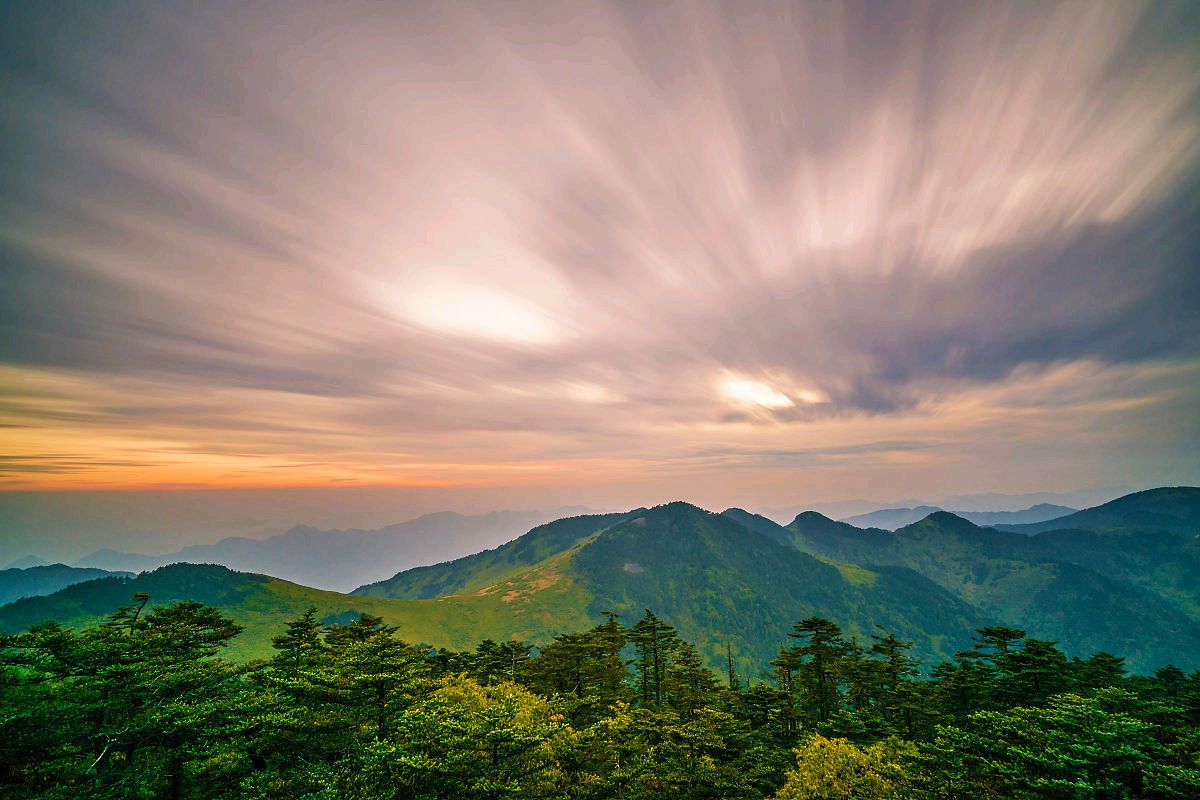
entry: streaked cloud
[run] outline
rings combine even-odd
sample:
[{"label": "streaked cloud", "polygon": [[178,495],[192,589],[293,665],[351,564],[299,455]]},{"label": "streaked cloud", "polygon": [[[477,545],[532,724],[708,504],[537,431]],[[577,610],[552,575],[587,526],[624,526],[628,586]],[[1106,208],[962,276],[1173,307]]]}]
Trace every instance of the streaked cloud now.
[{"label": "streaked cloud", "polygon": [[898,496],[940,484],[944,492],[1200,481],[1195,398],[1200,375],[1200,18],[1193,4],[412,3],[167,4],[97,2],[7,9],[1,35],[0,284],[0,487],[393,484],[408,486],[532,486],[555,498],[567,487],[596,505],[641,483],[658,492],[758,493],[771,503],[846,496],[889,480]]}]

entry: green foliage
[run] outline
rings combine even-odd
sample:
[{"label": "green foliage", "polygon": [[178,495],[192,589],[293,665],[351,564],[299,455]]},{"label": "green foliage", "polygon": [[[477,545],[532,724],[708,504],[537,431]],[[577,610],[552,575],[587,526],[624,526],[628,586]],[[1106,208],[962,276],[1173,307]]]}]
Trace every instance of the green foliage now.
[{"label": "green foliage", "polygon": [[1171,762],[1157,738],[1155,724],[1125,711],[1137,698],[1119,689],[1105,689],[1090,697],[1067,694],[1052,697],[1044,708],[1018,707],[1004,712],[982,711],[970,715],[964,727],[940,727],[926,754],[935,797],[1005,797],[1020,800],[1036,798],[1093,798],[1188,797],[1200,791],[1200,769]]},{"label": "green foliage", "polygon": [[216,609],[190,600],[156,608],[142,593],[100,623],[76,633],[52,622],[0,639],[0,796],[15,798],[299,798],[309,800],[524,798],[647,800],[689,798],[865,798],[927,800],[959,798],[1192,798],[1200,791],[1200,676],[1167,666],[1151,676],[1127,677],[1121,658],[1106,653],[1070,660],[1053,644],[1004,626],[980,627],[973,645],[922,678],[908,642],[880,629],[865,647],[830,620],[813,616],[796,622],[777,660],[776,685],[723,681],[707,668],[697,649],[652,610],[626,628],[614,613],[588,631],[560,634],[539,650],[524,642],[485,640],[469,651],[439,651],[405,642],[397,629],[371,614],[326,625],[311,606],[276,631],[271,659],[240,665],[219,656],[241,629]]},{"label": "green foliage", "polygon": [[842,739],[830,739],[815,734],[796,750],[796,766],[788,772],[785,784],[775,796],[779,800],[898,800],[912,796],[910,789],[909,763],[916,757],[916,747],[898,740],[889,740],[861,747]]},{"label": "green foliage", "polygon": [[[679,503],[626,514],[561,521],[452,568],[412,571],[363,594],[343,595],[211,566],[175,565],[131,579],[106,578],[6,606],[0,615],[0,797],[24,798],[554,798],[564,800],[714,798],[1192,798],[1200,796],[1200,683],[1195,632],[1186,620],[1191,542],[1170,534],[1133,540],[1113,531],[1016,536],[980,529],[950,515],[935,515],[893,536],[803,516],[787,530],[742,511],[716,515]],[[1086,549],[1117,549],[1124,541],[1132,567]],[[1108,628],[1121,601],[1130,603],[1119,634]],[[1045,637],[1048,628],[1072,635],[1069,649]],[[983,618],[963,598],[1006,613]],[[1087,634],[1074,633],[1088,613],[1100,620]],[[1079,650],[1092,639],[1129,646]]]},{"label": "green foliage", "polygon": [[[1032,536],[979,527],[950,513],[939,512],[893,533],[858,529],[807,511],[787,526],[797,549],[838,563],[867,564],[874,573],[890,567],[904,567],[922,575],[997,620],[1021,622],[1040,637],[1061,642],[1068,655],[1080,657],[1100,650],[1122,653],[1136,671],[1149,671],[1182,652],[1193,654],[1186,663],[1189,668],[1200,668],[1200,540],[1162,531],[1137,529],[1057,530]],[[1183,501],[1170,519],[1183,519],[1193,512]],[[1159,520],[1159,516],[1129,513],[1123,519]],[[1141,507],[1151,500],[1138,500]]]}]

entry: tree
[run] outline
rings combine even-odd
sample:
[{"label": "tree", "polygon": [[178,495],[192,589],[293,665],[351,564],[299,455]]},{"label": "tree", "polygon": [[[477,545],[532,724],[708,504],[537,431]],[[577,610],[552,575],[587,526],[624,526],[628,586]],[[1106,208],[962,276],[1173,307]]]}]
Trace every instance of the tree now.
[{"label": "tree", "polygon": [[504,681],[524,682],[526,670],[530,662],[533,646],[524,642],[512,640],[499,643],[489,639],[480,642],[470,660],[470,672],[483,684],[492,684]]},{"label": "tree", "polygon": [[625,664],[620,655],[625,639],[619,625],[611,620],[586,632],[558,635],[527,668],[528,682],[531,688],[544,695],[561,695],[568,698],[566,711],[573,724],[581,726],[594,722],[606,713],[609,707],[627,696]]},{"label": "tree", "polygon": [[875,663],[875,674],[876,678],[875,697],[877,708],[874,718],[877,730],[886,734],[898,734],[911,741],[927,713],[914,680],[919,673],[919,662],[909,655],[913,642],[900,640],[893,634],[880,628],[883,635],[872,634],[873,643],[869,652],[878,659]]},{"label": "tree", "polygon": [[19,698],[19,702],[5,705],[0,729],[6,742],[19,735],[24,740],[15,756],[25,765],[20,770],[21,781],[37,788],[42,797],[93,797],[153,795],[168,798],[227,793],[250,765],[243,744],[248,722],[240,712],[248,689],[240,678],[254,667],[240,667],[213,657],[241,628],[213,609],[191,601],[145,612],[150,597],[141,594],[99,626],[75,634],[55,624],[41,625],[0,642],[6,698]]},{"label": "tree", "polygon": [[371,743],[339,773],[339,795],[348,798],[400,798],[456,800],[551,797],[560,791],[564,780],[558,754],[559,740],[570,733],[564,717],[547,701],[508,681],[484,687],[464,674],[443,679],[431,693],[408,709],[399,720],[398,736],[392,741]]},{"label": "tree", "polygon": [[1092,698],[1068,694],[1053,697],[1045,708],[1020,707],[1004,711],[981,711],[971,715],[963,727],[940,726],[927,756],[932,791],[941,798],[1003,797],[1024,800],[1047,798],[1128,798],[1150,796],[1187,796],[1187,791],[1200,791],[1200,771],[1186,767],[1164,770],[1157,762],[1161,751],[1154,738],[1154,725],[1113,708],[1137,698],[1119,689],[1103,689]]},{"label": "tree", "polygon": [[665,679],[665,691],[670,705],[677,710],[683,719],[691,721],[695,719],[699,710],[714,705],[719,695],[719,685],[713,673],[705,666],[699,654],[690,643],[680,642],[675,649],[674,658],[668,667]]},{"label": "tree", "polygon": [[845,739],[830,739],[815,734],[795,751],[796,767],[788,772],[785,784],[775,796],[779,800],[897,800],[907,796],[910,782],[908,767],[916,752],[912,746],[894,739],[860,748]]},{"label": "tree", "polygon": [[627,638],[635,647],[636,657],[634,663],[637,684],[640,690],[640,700],[643,705],[662,703],[663,696],[662,689],[667,667],[678,638],[675,629],[661,620],[647,608],[644,615],[627,633]]},{"label": "tree", "polygon": [[801,642],[792,649],[800,662],[798,670],[803,682],[802,705],[806,717],[821,723],[828,722],[833,713],[840,708],[840,693],[838,687],[838,669],[848,650],[839,626],[828,620],[816,616],[797,622],[789,636]]},{"label": "tree", "polygon": [[284,633],[272,639],[272,646],[277,652],[271,664],[278,669],[288,668],[296,670],[313,665],[321,659],[327,649],[321,638],[323,627],[316,617],[317,611],[316,607],[311,607],[300,617],[286,624],[286,629]]}]

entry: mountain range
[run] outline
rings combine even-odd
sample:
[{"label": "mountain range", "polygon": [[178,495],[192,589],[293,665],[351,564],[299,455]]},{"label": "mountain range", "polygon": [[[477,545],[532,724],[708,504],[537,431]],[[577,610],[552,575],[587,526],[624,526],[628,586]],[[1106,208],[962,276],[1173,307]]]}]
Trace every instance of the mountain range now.
[{"label": "mountain range", "polygon": [[[1016,525],[1051,521],[1073,513],[1076,509],[1055,504],[1041,503],[1019,511],[951,511],[955,515],[981,526]],[[842,521],[861,528],[877,528],[893,530],[915,523],[936,512],[945,510],[937,506],[920,505],[912,508],[902,508],[882,509],[868,513],[843,518]]]},{"label": "mountain range", "polygon": [[682,502],[612,514],[579,515],[545,523],[498,547],[438,564],[406,569],[345,594],[216,566],[175,564],[132,578],[110,577],[69,586],[50,596],[20,600],[0,608],[0,630],[16,630],[49,618],[76,626],[100,619],[138,591],[149,591],[155,604],[190,598],[214,604],[247,628],[234,644],[239,658],[263,657],[283,623],[315,605],[324,621],[345,621],[362,612],[381,616],[411,640],[442,647],[464,647],[484,638],[519,637],[543,643],[558,632],[581,629],[612,611],[631,621],[649,607],[697,644],[711,663],[723,663],[728,647],[741,674],[760,675],[780,647],[779,632],[805,616],[829,617],[862,642],[881,627],[914,643],[914,651],[927,665],[969,646],[974,627],[999,623],[1025,628],[1032,637],[1057,640],[1068,654],[1082,658],[1102,649],[1126,657],[1129,668],[1143,673],[1172,662],[1186,669],[1200,668],[1200,540],[1188,522],[1200,508],[1200,489],[1184,487],[1139,493],[1068,517],[1077,527],[1041,532],[996,530],[941,510],[896,531],[863,529],[807,511],[785,526],[738,508],[715,514]]},{"label": "mountain range", "polygon": [[452,559],[512,540],[535,525],[588,509],[573,507],[546,511],[504,511],[470,516],[449,512],[427,514],[412,520],[374,530],[322,530],[302,524],[282,534],[262,539],[229,536],[213,544],[192,545],[164,555],[146,555],[103,549],[74,562],[73,566],[139,572],[179,562],[222,565],[238,571],[262,573],[322,589],[348,590],[365,582],[381,579],[402,569]]},{"label": "mountain range", "polygon": [[49,564],[24,567],[11,567],[0,571],[0,604],[8,603],[21,598],[51,594],[65,587],[83,582],[111,576],[132,577],[130,572],[113,572],[101,569],[72,567],[62,564]]}]

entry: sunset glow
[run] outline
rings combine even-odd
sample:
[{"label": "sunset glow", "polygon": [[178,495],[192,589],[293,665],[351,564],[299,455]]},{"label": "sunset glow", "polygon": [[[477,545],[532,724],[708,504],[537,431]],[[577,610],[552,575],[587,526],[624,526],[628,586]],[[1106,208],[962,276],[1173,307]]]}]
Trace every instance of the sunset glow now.
[{"label": "sunset glow", "polygon": [[0,487],[10,490],[327,486],[510,487],[531,504],[570,496],[599,504],[680,493],[718,505],[744,494],[779,503],[885,493],[1157,484],[1200,480],[1198,264],[1200,39],[1187,6],[1133,2],[1049,5],[689,4],[514,4],[286,4],[286,24],[270,4],[86,4],[72,11],[10,9],[4,36],[0,326]]}]

